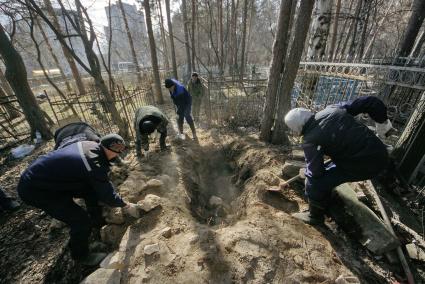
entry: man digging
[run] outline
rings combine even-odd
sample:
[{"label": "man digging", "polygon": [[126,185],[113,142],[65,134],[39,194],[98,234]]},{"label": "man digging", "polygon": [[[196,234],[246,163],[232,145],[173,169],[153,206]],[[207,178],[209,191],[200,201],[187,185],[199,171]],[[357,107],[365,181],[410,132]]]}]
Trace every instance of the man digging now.
[{"label": "man digging", "polygon": [[[304,108],[294,108],[285,117],[285,122],[295,135],[303,136],[302,148],[303,148],[307,165],[305,171],[305,187],[309,205],[309,211],[307,212],[293,214],[294,217],[310,224],[323,224],[324,216],[329,204],[332,189],[340,184],[370,179],[375,177],[387,167],[389,160],[386,147],[378,137],[366,126],[356,120],[354,116],[361,113],[367,113],[377,124],[377,131],[380,136],[385,136],[392,127],[387,117],[387,110],[383,102],[372,96],[357,99],[351,103],[340,106],[330,106],[315,114]],[[323,162],[325,154],[332,160],[328,165]]]},{"label": "man digging", "polygon": [[[25,203],[41,209],[52,217],[65,223],[70,227],[70,249],[72,258],[85,265],[92,266],[98,265],[106,255],[105,253],[89,253],[88,242],[92,227],[97,220],[100,208],[98,201],[113,207],[122,207],[124,211],[131,216],[138,217],[138,208],[136,204],[124,202],[116,192],[108,177],[110,162],[117,158],[125,149],[125,144],[123,138],[116,134],[108,134],[100,139],[100,143],[92,141],[80,141],[51,152],[40,157],[27,168],[22,174],[17,188],[19,196]],[[84,198],[87,209],[85,210],[74,202],[72,198]]]},{"label": "man digging", "polygon": [[156,130],[160,135],[160,147],[162,151],[166,149],[166,144],[167,130],[168,120],[166,116],[157,107],[151,106],[143,106],[136,110],[134,123],[134,127],[136,134],[136,153],[138,157],[143,156],[141,151],[142,145],[145,152],[149,151],[149,135],[153,133]]}]

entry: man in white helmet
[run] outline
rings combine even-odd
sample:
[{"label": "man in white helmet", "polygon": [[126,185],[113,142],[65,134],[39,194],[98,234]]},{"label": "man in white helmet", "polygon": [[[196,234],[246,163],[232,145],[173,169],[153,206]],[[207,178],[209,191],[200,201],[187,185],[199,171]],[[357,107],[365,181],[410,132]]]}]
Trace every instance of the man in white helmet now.
[{"label": "man in white helmet", "polygon": [[[386,147],[378,137],[366,126],[356,120],[354,116],[360,113],[366,113],[376,122],[387,126],[381,129],[379,135],[384,135],[392,128],[388,122],[386,108],[382,101],[375,97],[362,97],[350,103],[339,106],[330,106],[315,114],[305,108],[294,108],[285,117],[285,124],[297,135],[303,136],[302,148],[303,148],[307,165],[305,170],[306,182],[306,193],[309,203],[309,212],[296,213],[292,216],[310,224],[323,224],[325,211],[329,205],[331,190],[342,183],[365,180],[375,177],[387,167],[389,161]],[[331,157],[331,163],[324,165],[324,155]]]}]

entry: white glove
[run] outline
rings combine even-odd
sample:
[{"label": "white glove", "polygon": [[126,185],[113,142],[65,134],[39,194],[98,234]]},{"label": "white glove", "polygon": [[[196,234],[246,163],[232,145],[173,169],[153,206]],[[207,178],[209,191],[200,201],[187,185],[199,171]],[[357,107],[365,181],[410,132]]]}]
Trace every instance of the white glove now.
[{"label": "white glove", "polygon": [[299,172],[299,176],[301,179],[305,179],[306,178],[305,174],[305,170],[307,169],[304,168],[300,168]]},{"label": "white glove", "polygon": [[377,133],[379,137],[384,138],[386,137],[386,134],[393,128],[391,123],[388,118],[384,123],[376,123],[376,133]]},{"label": "white glove", "polygon": [[123,211],[127,214],[135,218],[139,218],[140,216],[139,205],[132,203],[127,203],[127,204],[124,208],[123,206]]}]

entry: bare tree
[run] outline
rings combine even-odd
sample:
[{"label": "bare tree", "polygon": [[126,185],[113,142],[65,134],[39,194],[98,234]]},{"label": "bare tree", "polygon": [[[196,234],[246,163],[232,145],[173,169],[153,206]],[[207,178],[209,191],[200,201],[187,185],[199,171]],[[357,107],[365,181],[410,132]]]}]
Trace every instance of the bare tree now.
[{"label": "bare tree", "polygon": [[170,69],[168,54],[169,54],[168,51],[167,44],[165,36],[165,30],[163,20],[163,16],[161,2],[160,0],[157,0],[157,4],[159,13],[159,19],[160,25],[161,39],[163,48],[163,52],[165,64],[165,67],[167,71]]},{"label": "bare tree", "polygon": [[19,112],[13,105],[10,101],[10,98],[14,95],[13,91],[4,75],[4,74],[0,67],[0,89],[1,95],[0,102],[5,103],[5,105],[4,106],[9,116],[9,120],[20,116]]},{"label": "bare tree", "polygon": [[289,55],[288,56],[285,65],[282,82],[282,91],[278,99],[278,106],[276,120],[272,138],[272,143],[277,144],[288,144],[289,142],[286,132],[285,133],[286,127],[284,120],[286,113],[290,110],[291,104],[290,96],[298,70],[306,39],[310,23],[312,10],[313,10],[314,0],[301,0],[297,19],[295,25],[294,38]]},{"label": "bare tree", "polygon": [[[78,90],[80,95],[83,96],[87,93],[86,92],[80,73],[74,60],[73,57],[69,51],[67,47],[62,44],[62,40],[61,43],[61,47],[64,55],[69,65]],[[45,7],[51,19],[51,22],[53,26],[54,26],[56,30],[61,36],[66,34],[61,30],[61,27],[57,18],[57,16],[50,1],[51,0],[43,0],[44,2]]]},{"label": "bare tree", "polygon": [[184,35],[185,45],[186,55],[187,73],[183,76],[184,80],[188,80],[189,79],[189,75],[192,71],[191,57],[190,53],[189,40],[188,21],[187,14],[186,0],[182,0],[182,11],[183,19]]},{"label": "bare tree", "polygon": [[403,57],[408,56],[412,50],[417,36],[424,20],[425,16],[425,0],[414,0],[412,7],[412,13],[409,20],[405,33],[404,37],[400,45],[398,56]]},{"label": "bare tree", "polygon": [[410,57],[412,57],[414,58],[419,56],[421,49],[425,42],[425,30],[423,30],[421,34],[418,38],[414,46],[410,55]]},{"label": "bare tree", "polygon": [[312,26],[312,33],[310,37],[309,47],[307,53],[307,58],[311,60],[316,59],[320,59],[324,56],[325,52],[331,19],[331,0],[317,0],[314,14],[314,18]]},{"label": "bare tree", "polygon": [[195,69],[196,47],[195,49],[195,33],[196,25],[197,11],[196,0],[191,0],[192,4],[191,13],[192,11],[191,20],[191,47],[192,51],[191,62],[193,67],[191,68]]},{"label": "bare tree", "polygon": [[270,65],[266,99],[264,114],[261,124],[260,139],[264,141],[270,141],[271,137],[271,131],[274,121],[275,113],[276,109],[277,93],[282,73],[284,69],[284,65],[289,39],[289,35],[291,24],[291,15],[292,5],[296,5],[296,0],[283,0],[281,3],[275,40],[273,44],[273,49],[271,65]]},{"label": "bare tree", "polygon": [[159,104],[163,104],[164,102],[162,95],[160,81],[157,56],[156,51],[156,47],[155,40],[153,32],[151,15],[150,6],[149,0],[143,0],[143,5],[145,12],[146,22],[149,40],[150,49],[152,66],[152,70],[154,78],[154,82],[156,102]]},{"label": "bare tree", "polygon": [[333,24],[332,31],[332,38],[331,43],[328,54],[330,59],[332,59],[334,55],[338,29],[340,12],[341,6],[341,0],[336,0],[336,9],[335,11]]},{"label": "bare tree", "polygon": [[21,57],[12,44],[2,25],[0,25],[0,54],[4,61],[6,67],[5,76],[17,97],[19,103],[22,108],[27,121],[31,129],[31,137],[34,138],[37,130],[39,131],[42,137],[47,140],[52,138],[52,134],[48,126],[42,111],[37,103],[27,80],[27,75],[25,66]]},{"label": "bare tree", "polygon": [[248,0],[244,0],[243,14],[242,23],[242,31],[241,50],[241,55],[240,74],[240,78],[242,81],[245,70],[245,53],[246,43],[247,25],[248,5]]},{"label": "bare tree", "polygon": [[171,20],[170,9],[170,0],[165,0],[166,11],[167,21],[168,30],[170,43],[171,55],[173,70],[173,72],[175,79],[178,79],[177,67],[174,42],[174,37]]}]

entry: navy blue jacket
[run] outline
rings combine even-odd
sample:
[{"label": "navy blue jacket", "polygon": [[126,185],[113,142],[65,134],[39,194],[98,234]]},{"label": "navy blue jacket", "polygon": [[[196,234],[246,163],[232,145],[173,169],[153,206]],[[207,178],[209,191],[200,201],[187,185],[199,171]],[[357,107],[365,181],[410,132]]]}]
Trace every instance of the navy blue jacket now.
[{"label": "navy blue jacket", "polygon": [[[318,178],[324,174],[325,170],[324,161],[324,155],[328,155],[339,168],[359,179],[368,179],[378,174],[388,164],[388,154],[385,146],[379,138],[366,126],[356,120],[351,113],[349,113],[345,107],[330,106],[312,116],[304,126],[302,131],[303,139],[303,148],[307,165],[306,176],[310,178]],[[358,108],[355,112],[364,113]]]},{"label": "navy blue jacket", "polygon": [[170,79],[174,82],[175,86],[174,91],[169,93],[174,103],[177,107],[177,113],[180,114],[179,112],[183,112],[185,108],[191,106],[192,100],[192,98],[190,94],[182,84],[178,81],[174,79]]},{"label": "navy blue jacket", "polygon": [[91,190],[95,191],[98,200],[112,207],[122,207],[126,205],[125,203],[115,191],[113,185],[109,180],[108,175],[110,165],[102,148],[99,143],[88,141],[81,141],[48,153],[40,157],[27,168],[22,175],[20,184],[22,183],[31,188],[46,190],[74,192],[81,192],[81,190]]},{"label": "navy blue jacket", "polygon": [[54,149],[62,148],[73,143],[80,141],[91,141],[100,142],[100,134],[96,132],[94,128],[88,124],[84,122],[74,122],[76,123],[71,123],[64,126],[56,130],[54,134],[55,145]]},{"label": "navy blue jacket", "polygon": [[383,102],[383,101],[376,97],[372,96],[366,96],[364,97],[360,97],[356,99],[352,102],[343,104],[342,107],[346,109],[349,114],[355,116],[361,113],[368,114],[375,122],[380,123],[384,123],[388,119],[387,114],[387,108]]}]

